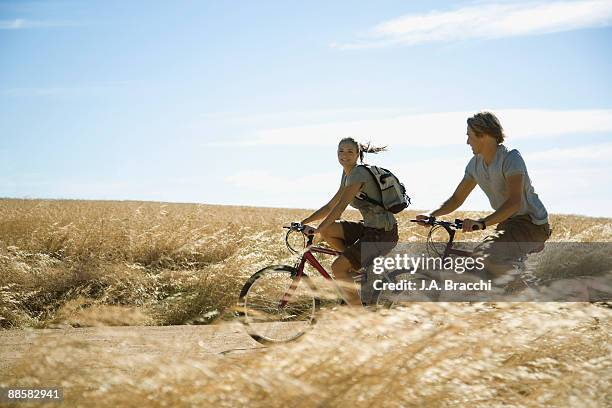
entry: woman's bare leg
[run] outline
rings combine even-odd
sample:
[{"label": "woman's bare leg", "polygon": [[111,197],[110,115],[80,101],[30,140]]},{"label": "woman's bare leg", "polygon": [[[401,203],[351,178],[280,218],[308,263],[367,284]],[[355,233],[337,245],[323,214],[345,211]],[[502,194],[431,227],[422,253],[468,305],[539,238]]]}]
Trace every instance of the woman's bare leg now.
[{"label": "woman's bare leg", "polygon": [[350,306],[362,306],[361,299],[351,275],[349,271],[353,269],[349,260],[345,256],[341,255],[332,264],[332,270],[336,279],[341,287],[347,302]]},{"label": "woman's bare leg", "polygon": [[336,221],[324,230],[321,233],[322,238],[334,249],[338,251],[343,252],[346,248],[342,226],[338,221]]}]

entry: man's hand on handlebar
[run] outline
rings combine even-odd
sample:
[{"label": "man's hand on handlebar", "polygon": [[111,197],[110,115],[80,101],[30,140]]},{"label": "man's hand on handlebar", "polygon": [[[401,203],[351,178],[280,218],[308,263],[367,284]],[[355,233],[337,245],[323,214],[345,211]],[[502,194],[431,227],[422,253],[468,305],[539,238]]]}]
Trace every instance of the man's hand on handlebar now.
[{"label": "man's hand on handlebar", "polygon": [[415,222],[422,226],[427,227],[443,226],[446,229],[461,230],[465,232],[470,232],[485,229],[486,227],[485,223],[480,220],[464,219],[466,220],[457,219],[453,222],[447,221],[439,221],[434,217],[427,215],[417,215],[415,219],[410,222]]},{"label": "man's hand on handlebar", "polygon": [[463,226],[462,231],[465,232],[471,232],[479,230],[485,229],[485,223],[482,221],[467,218],[463,220]]}]

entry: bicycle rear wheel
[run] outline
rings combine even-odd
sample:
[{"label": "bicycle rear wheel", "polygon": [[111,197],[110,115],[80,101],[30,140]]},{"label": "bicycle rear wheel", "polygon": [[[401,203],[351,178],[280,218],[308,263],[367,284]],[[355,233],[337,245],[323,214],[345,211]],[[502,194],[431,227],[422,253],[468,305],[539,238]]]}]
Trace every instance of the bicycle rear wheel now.
[{"label": "bicycle rear wheel", "polygon": [[295,340],[305,333],[315,322],[316,318],[315,314],[320,305],[320,301],[316,294],[316,288],[306,275],[302,275],[298,280],[296,268],[286,265],[276,265],[267,267],[257,272],[248,279],[241,291],[239,301],[239,313],[251,337],[260,343],[283,342]]}]

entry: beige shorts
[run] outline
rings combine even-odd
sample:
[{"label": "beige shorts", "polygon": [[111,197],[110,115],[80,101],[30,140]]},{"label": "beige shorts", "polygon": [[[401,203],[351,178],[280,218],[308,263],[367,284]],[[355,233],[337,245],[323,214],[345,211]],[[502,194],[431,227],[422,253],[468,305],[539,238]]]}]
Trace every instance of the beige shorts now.
[{"label": "beige shorts", "polygon": [[544,242],[548,240],[552,232],[548,223],[541,225],[537,225],[533,223],[528,215],[520,215],[508,219],[498,224],[494,233],[486,238],[481,245],[476,248],[477,251],[486,256],[485,263],[485,268],[493,277],[501,275],[508,270],[513,268],[513,264],[518,260],[533,252],[537,252],[543,249]]}]

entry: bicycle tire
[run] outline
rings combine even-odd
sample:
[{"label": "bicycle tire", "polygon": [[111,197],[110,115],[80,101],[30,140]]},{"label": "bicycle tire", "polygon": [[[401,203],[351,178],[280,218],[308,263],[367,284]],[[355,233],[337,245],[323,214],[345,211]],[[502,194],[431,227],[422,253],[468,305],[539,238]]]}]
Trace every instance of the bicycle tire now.
[{"label": "bicycle tire", "polygon": [[238,304],[238,313],[246,327],[249,334],[253,339],[263,344],[289,342],[297,339],[307,332],[316,322],[316,314],[320,306],[320,300],[317,296],[316,288],[310,279],[303,273],[294,291],[291,295],[288,302],[284,307],[280,307],[281,300],[294,281],[297,271],[295,267],[286,265],[273,265],[262,269],[251,276],[244,285],[240,293]]}]

